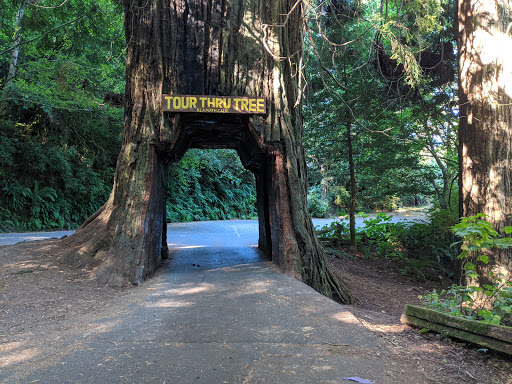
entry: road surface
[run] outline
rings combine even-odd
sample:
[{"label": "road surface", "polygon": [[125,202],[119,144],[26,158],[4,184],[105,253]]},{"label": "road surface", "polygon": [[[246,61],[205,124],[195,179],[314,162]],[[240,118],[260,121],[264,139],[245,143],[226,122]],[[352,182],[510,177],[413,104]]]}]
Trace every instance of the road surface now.
[{"label": "road surface", "polygon": [[396,380],[400,375],[400,360],[352,315],[349,309],[319,294],[306,285],[279,272],[275,266],[264,258],[255,247],[258,233],[256,221],[226,221],[222,222],[200,222],[169,225],[168,240],[172,258],[155,277],[111,302],[108,308],[103,308],[96,313],[76,316],[63,322],[56,334],[35,335],[19,341],[14,353],[0,348],[0,361],[10,361],[0,369],[0,383],[206,383],[345,383],[344,378],[357,377],[379,383],[418,383],[419,372],[408,372],[404,380]]},{"label": "road surface", "polygon": [[[7,245],[25,241],[41,240],[53,238],[59,238],[71,235],[75,231],[48,231],[46,232],[5,233],[0,233],[0,245]],[[419,221],[424,219],[425,215],[420,212],[412,212],[410,213],[403,213],[393,214],[391,222],[406,221]],[[257,220],[244,220],[244,229],[252,231],[252,236],[258,236]],[[173,223],[168,225],[168,236],[175,236],[170,231],[178,231],[192,223]],[[215,230],[223,231],[226,228],[231,228],[228,233],[231,233],[232,221],[212,221],[214,226],[219,226]],[[332,222],[340,219],[320,219],[314,218],[313,223],[317,229]],[[362,216],[356,216],[356,227],[361,229],[364,225],[363,221],[367,218]],[[196,224],[202,228],[209,226],[208,222],[201,222]],[[373,218],[376,214],[370,214],[368,218]],[[257,240],[250,240],[257,244]],[[240,242],[245,240],[236,240]]]}]

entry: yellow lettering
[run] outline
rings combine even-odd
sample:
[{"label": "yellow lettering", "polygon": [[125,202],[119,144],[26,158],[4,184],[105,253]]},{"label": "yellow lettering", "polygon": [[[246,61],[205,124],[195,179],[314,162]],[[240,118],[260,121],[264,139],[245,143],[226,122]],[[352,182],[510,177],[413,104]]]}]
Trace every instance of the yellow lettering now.
[{"label": "yellow lettering", "polygon": [[257,113],[264,114],[266,111],[266,102],[265,98],[259,97],[246,97],[208,96],[176,95],[163,95],[163,109],[167,111],[194,111],[206,113],[210,112],[215,113],[231,113],[235,112],[242,113]]},{"label": "yellow lettering", "polygon": [[257,112],[259,112],[264,113],[265,111],[264,99],[257,99]]},{"label": "yellow lettering", "polygon": [[181,97],[182,101],[181,99],[181,108],[184,109],[184,110],[189,108],[189,97]]},{"label": "yellow lettering", "polygon": [[170,110],[171,108],[171,102],[173,98],[173,97],[166,96],[165,99],[167,102],[167,109]]},{"label": "yellow lettering", "polygon": [[252,112],[256,112],[257,108],[256,101],[256,99],[250,99],[249,102],[249,110]]}]

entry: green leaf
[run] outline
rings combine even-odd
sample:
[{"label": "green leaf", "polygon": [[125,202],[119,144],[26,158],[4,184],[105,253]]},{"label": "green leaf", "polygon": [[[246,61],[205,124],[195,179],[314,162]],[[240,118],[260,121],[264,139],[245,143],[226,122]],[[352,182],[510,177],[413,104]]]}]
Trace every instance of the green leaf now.
[{"label": "green leaf", "polygon": [[478,258],[478,260],[483,262],[483,263],[487,265],[489,263],[489,259],[487,255],[480,255]]}]

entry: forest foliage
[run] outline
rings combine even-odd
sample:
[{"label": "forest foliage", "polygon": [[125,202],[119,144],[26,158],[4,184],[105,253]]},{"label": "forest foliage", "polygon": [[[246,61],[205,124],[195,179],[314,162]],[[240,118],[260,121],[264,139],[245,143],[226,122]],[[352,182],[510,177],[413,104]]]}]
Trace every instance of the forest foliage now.
[{"label": "forest foliage", "polygon": [[[76,228],[105,202],[112,188],[116,160],[122,143],[125,54],[122,7],[115,1],[69,1],[58,7],[47,1],[5,1],[1,1],[0,24],[0,90],[1,94],[0,133],[0,231]],[[189,151],[180,163],[172,167],[168,203],[168,221],[182,221],[255,217],[255,192],[253,176],[243,168],[236,154],[228,151]],[[18,53],[14,76],[10,76],[12,55],[16,48]],[[21,19],[17,20],[20,10],[25,8]],[[16,43],[17,30],[21,37]]]},{"label": "forest foliage", "polygon": [[106,92],[122,92],[124,87],[124,38],[122,24],[122,11],[115,3],[87,1],[75,2],[52,8],[46,2],[2,1],[0,17],[0,79],[1,83],[0,124],[0,229],[34,230],[76,227],[104,203],[110,192],[115,164],[121,142],[123,111],[102,102]]},{"label": "forest foliage", "polygon": [[[453,211],[457,206],[454,184],[457,166],[456,135],[457,126],[451,1],[414,1],[406,7],[375,1],[353,2],[332,0],[328,2],[308,2],[305,44],[305,143],[310,184],[309,205],[314,216],[324,217],[348,213],[353,200],[357,211],[392,210],[402,206],[429,204]],[[116,0],[84,1],[69,0],[58,5],[48,1],[2,1],[0,17],[0,92],[0,230],[34,230],[76,227],[104,203],[110,193],[117,155],[122,141],[125,49],[122,6]],[[244,170],[233,151],[194,151],[187,153],[181,162],[171,165],[167,215],[168,221],[181,221],[255,217],[255,189],[253,176]],[[11,70],[14,51],[18,53],[14,76]],[[347,152],[348,140],[353,147],[352,160]],[[352,179],[349,171],[351,160],[355,171]],[[353,184],[356,196],[350,196]],[[23,6],[23,18],[18,17]]]},{"label": "forest foliage", "polygon": [[[420,13],[415,5],[412,9],[388,6],[383,9],[380,2],[350,3],[336,0],[326,7],[321,5],[311,10],[306,46],[308,91],[305,108],[305,144],[310,166],[310,208],[315,216],[349,213],[351,185],[355,183],[356,210],[392,210],[402,206],[413,206],[429,203],[437,205],[444,209],[458,209],[451,199],[457,196],[457,188],[453,187],[457,170],[457,124],[454,40],[451,17],[452,2],[440,3],[435,2],[413,3],[418,6],[432,3],[431,12]],[[349,170],[351,160],[354,164],[354,176],[352,181]],[[353,148],[352,158],[348,150],[350,144]],[[427,66],[425,56],[433,62]]]}]

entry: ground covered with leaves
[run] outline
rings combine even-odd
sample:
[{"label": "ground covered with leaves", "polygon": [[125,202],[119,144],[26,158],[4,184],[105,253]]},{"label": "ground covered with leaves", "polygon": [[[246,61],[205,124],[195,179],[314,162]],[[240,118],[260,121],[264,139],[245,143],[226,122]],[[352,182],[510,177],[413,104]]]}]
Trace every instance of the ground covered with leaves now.
[{"label": "ground covered with leaves", "polygon": [[[349,284],[357,301],[350,309],[367,328],[379,335],[397,357],[390,359],[396,366],[390,367],[389,372],[401,372],[399,377],[394,373],[392,377],[399,383],[410,384],[408,372],[420,370],[424,376],[424,383],[472,383],[512,384],[512,360],[490,351],[485,352],[479,351],[478,347],[446,339],[442,340],[435,334],[419,334],[417,329],[400,324],[400,316],[406,303],[419,304],[418,296],[426,290],[442,287],[442,283],[409,281],[384,263],[355,256],[350,258],[330,258],[331,265],[335,272]],[[29,339],[33,342],[40,339],[42,348],[49,335],[58,335],[63,329],[74,325],[69,320],[78,316],[85,319],[106,306],[114,299],[127,294],[135,288],[112,289],[97,286],[90,272],[84,269],[74,269],[56,262],[54,255],[55,241],[21,243],[17,245],[0,247],[0,368],[29,359],[31,351],[23,348],[23,340]],[[51,338],[58,343],[58,336]]]},{"label": "ground covered with leaves", "polygon": [[420,334],[419,330],[401,323],[400,318],[406,304],[420,305],[419,296],[433,289],[440,290],[449,286],[451,282],[441,279],[437,281],[417,281],[406,278],[390,265],[380,260],[369,260],[361,254],[353,253],[344,257],[330,257],[331,268],[350,286],[356,300],[351,310],[366,327],[380,336],[400,358],[396,363],[404,367],[404,378],[407,377],[406,367],[417,366],[425,376],[425,383],[441,383],[452,384],[465,383],[512,384],[512,359],[504,355],[480,349],[481,347],[445,338],[441,339],[439,335],[434,333]]}]

